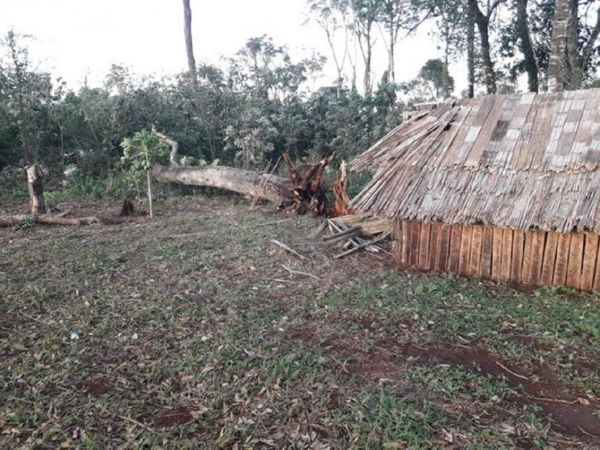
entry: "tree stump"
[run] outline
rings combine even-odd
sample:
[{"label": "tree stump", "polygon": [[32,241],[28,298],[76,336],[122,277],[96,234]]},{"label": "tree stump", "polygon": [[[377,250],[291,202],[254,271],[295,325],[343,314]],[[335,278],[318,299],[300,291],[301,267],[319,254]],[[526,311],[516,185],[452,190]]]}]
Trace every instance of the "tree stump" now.
[{"label": "tree stump", "polygon": [[46,213],[46,209],[43,190],[43,178],[38,165],[34,164],[26,168],[27,176],[28,189],[31,201],[31,214],[35,216]]}]

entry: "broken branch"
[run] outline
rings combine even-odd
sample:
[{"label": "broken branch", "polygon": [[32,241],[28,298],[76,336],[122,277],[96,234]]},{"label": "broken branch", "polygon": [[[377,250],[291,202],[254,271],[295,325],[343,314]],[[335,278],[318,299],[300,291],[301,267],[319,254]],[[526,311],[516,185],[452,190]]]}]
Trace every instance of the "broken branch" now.
[{"label": "broken branch", "polygon": [[272,239],[269,241],[280,247],[286,251],[303,260],[307,259],[307,258],[291,248],[285,244],[275,239]]}]

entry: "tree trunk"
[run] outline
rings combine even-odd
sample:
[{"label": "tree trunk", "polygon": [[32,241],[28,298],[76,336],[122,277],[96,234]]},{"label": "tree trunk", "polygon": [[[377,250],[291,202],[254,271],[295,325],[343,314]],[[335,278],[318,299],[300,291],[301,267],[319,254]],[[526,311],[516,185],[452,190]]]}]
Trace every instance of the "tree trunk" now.
[{"label": "tree trunk", "polygon": [[491,58],[489,36],[489,18],[482,14],[477,4],[475,7],[475,20],[480,36],[481,54],[484,66],[486,89],[488,94],[495,94],[497,90],[496,81],[496,76],[493,62]]},{"label": "tree trunk", "polygon": [[333,216],[337,217],[354,214],[355,210],[351,206],[351,200],[348,195],[348,182],[346,166],[346,162],[342,161],[338,175],[333,185],[334,201]]},{"label": "tree trunk", "polygon": [[153,178],[160,182],[169,182],[187,185],[203,186],[224,189],[258,198],[263,198],[281,204],[292,199],[292,184],[290,180],[278,176],[266,174],[230,167],[219,166],[199,167],[175,167],[155,166],[152,172]]},{"label": "tree trunk", "polygon": [[38,166],[34,164],[26,168],[28,189],[31,201],[31,214],[34,216],[45,213],[46,209],[43,190],[43,180]]},{"label": "tree trunk", "polygon": [[394,84],[396,83],[395,64],[395,51],[396,37],[393,26],[394,25],[390,24],[390,31],[389,40],[390,38],[389,46],[388,65],[389,79],[390,83]]},{"label": "tree trunk", "polygon": [[49,225],[78,226],[83,225],[87,225],[98,222],[97,217],[73,218],[67,218],[56,215],[48,214],[41,214],[32,216],[22,215],[4,216],[0,216],[0,227],[8,227],[20,225],[30,219],[34,223]]},{"label": "tree trunk", "polygon": [[370,97],[372,93],[372,83],[371,79],[372,65],[372,44],[370,41],[370,37],[368,37],[365,61],[364,82],[365,96]]},{"label": "tree trunk", "polygon": [[186,50],[188,63],[189,73],[191,80],[194,85],[197,85],[197,80],[196,63],[194,55],[192,33],[191,25],[192,23],[192,15],[190,3],[190,0],[183,0],[184,16],[184,29]]},{"label": "tree trunk", "polygon": [[570,78],[567,89],[578,89],[582,84],[585,77],[584,69],[579,51],[578,9],[579,0],[570,0],[569,5],[567,27],[567,55],[569,63],[571,77]]},{"label": "tree trunk", "polygon": [[588,64],[590,59],[595,48],[595,43],[600,35],[600,4],[597,10],[597,17],[595,26],[592,30],[590,35],[582,50],[581,61],[581,65],[583,70]]},{"label": "tree trunk", "polygon": [[528,0],[517,0],[517,29],[519,36],[520,47],[524,57],[524,64],[528,79],[528,87],[530,92],[538,92],[539,89],[538,66],[534,50],[528,23],[528,17],[527,8]]},{"label": "tree trunk", "polygon": [[555,13],[553,23],[553,28],[551,42],[551,51],[548,66],[548,90],[551,92],[558,92],[569,88],[571,83],[571,68],[569,63],[568,48],[567,44],[570,13],[570,0],[556,0]]},{"label": "tree trunk", "polygon": [[467,58],[468,80],[468,98],[474,98],[475,80],[475,28],[474,13],[473,8],[469,8],[468,14],[467,31]]}]

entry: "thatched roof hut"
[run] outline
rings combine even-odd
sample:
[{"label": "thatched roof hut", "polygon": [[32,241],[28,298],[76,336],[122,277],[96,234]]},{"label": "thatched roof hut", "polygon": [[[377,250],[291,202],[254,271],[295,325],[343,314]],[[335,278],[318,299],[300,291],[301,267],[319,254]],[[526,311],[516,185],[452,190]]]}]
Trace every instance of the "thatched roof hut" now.
[{"label": "thatched roof hut", "polygon": [[[435,269],[494,278],[511,279],[538,284],[563,284],[586,289],[594,288],[597,265],[599,274],[597,284],[600,288],[600,265],[596,263],[600,230],[600,88],[560,93],[518,94],[467,99],[444,104],[432,112],[419,113],[395,129],[353,162],[352,170],[373,169],[374,178],[352,202],[358,210],[395,220],[398,258],[400,265],[417,267],[424,270]],[[460,229],[460,243],[453,242],[463,254],[454,255],[452,244],[437,241],[458,232],[452,228]],[[415,249],[416,231],[410,227],[419,227],[419,250]]]}]

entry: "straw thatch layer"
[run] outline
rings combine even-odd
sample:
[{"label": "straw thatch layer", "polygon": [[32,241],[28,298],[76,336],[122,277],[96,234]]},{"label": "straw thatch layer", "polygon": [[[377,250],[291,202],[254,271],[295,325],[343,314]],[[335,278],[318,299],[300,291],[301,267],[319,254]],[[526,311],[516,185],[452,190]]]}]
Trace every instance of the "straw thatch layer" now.
[{"label": "straw thatch layer", "polygon": [[454,104],[445,104],[432,113],[418,115],[394,130],[353,162],[353,170],[374,169],[375,174],[371,182],[353,201],[353,206],[361,211],[390,218],[454,224],[486,224],[516,229],[538,228],[549,231],[592,231],[600,234],[600,213],[598,206],[600,195],[600,89],[548,94],[519,94],[462,100]]}]

